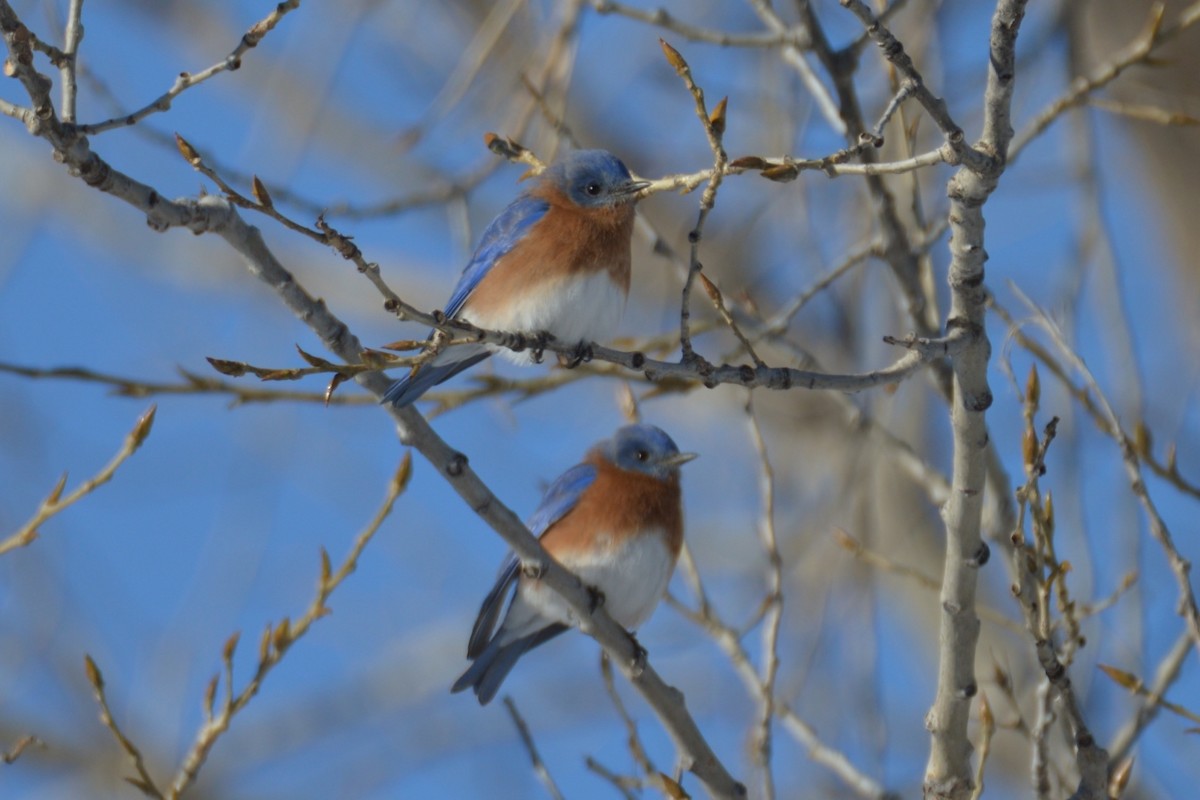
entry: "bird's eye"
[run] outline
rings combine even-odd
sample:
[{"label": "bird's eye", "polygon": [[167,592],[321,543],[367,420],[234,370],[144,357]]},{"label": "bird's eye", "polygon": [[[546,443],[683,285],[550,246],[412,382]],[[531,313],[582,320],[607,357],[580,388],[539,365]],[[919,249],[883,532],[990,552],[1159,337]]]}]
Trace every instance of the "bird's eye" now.
[{"label": "bird's eye", "polygon": [[647,461],[649,457],[648,451],[644,450],[636,450],[635,457],[638,461],[643,462]]},{"label": "bird's eye", "polygon": [[598,183],[594,181],[588,183],[585,187],[585,192],[591,196],[598,196],[601,192],[602,186]]}]

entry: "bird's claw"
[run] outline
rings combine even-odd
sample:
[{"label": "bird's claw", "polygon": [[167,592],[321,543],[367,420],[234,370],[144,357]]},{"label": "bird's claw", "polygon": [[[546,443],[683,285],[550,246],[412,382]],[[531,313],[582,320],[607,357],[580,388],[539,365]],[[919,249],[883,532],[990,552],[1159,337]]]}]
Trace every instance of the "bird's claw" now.
[{"label": "bird's claw", "polygon": [[560,364],[567,369],[573,369],[577,367],[582,363],[590,362],[594,356],[594,351],[591,343],[580,341],[572,353],[568,354],[559,353],[559,358]]},{"label": "bird's claw", "polygon": [[534,363],[542,363],[545,349],[554,338],[552,334],[545,330],[540,330],[535,333],[529,344],[531,356]]},{"label": "bird's claw", "polygon": [[628,632],[628,636],[633,649],[633,655],[630,661],[629,667],[631,672],[634,677],[640,676],[644,670],[646,666],[648,658],[648,652],[640,643],[632,632]]},{"label": "bird's claw", "polygon": [[589,597],[589,613],[593,613],[599,608],[604,605],[606,601],[606,597],[603,591],[594,586],[589,585],[586,587]]},{"label": "bird's claw", "polygon": [[539,580],[544,576],[547,570],[546,564],[542,562],[523,562],[521,566],[521,573],[526,579],[533,580]]}]

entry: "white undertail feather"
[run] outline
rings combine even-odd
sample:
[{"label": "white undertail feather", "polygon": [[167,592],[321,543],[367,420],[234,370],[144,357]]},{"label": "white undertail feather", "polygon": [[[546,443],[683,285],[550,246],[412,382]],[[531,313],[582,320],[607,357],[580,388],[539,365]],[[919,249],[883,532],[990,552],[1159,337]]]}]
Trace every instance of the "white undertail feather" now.
[{"label": "white undertail feather", "polygon": [[[502,313],[490,314],[473,313],[468,302],[461,316],[476,326],[487,329],[514,332],[531,332],[548,331],[564,344],[587,342],[606,343],[616,334],[625,304],[625,295],[612,281],[606,269],[585,276],[569,277],[559,282],[549,282],[506,305]],[[517,353],[502,347],[489,347],[513,362],[526,365],[533,361],[529,351]],[[454,357],[462,358],[461,352]]]},{"label": "white undertail feather", "polygon": [[[626,540],[616,549],[601,548],[587,553],[559,555],[560,563],[580,577],[585,585],[595,587],[604,593],[605,610],[623,627],[635,629],[648,618],[664,594],[674,569],[674,558],[668,548],[662,531],[658,529]],[[569,607],[556,592],[541,584],[526,584],[516,597],[504,627],[503,641],[511,641],[534,632],[552,621],[575,625],[575,618]]]}]

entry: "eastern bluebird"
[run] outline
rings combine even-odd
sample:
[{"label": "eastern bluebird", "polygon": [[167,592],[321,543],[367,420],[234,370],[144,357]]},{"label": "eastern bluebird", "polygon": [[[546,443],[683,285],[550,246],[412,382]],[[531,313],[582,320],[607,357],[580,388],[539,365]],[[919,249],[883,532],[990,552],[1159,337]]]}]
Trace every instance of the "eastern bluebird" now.
[{"label": "eastern bluebird", "polygon": [[[683,530],[679,467],[697,455],[679,451],[672,439],[656,426],[643,424],[621,427],[612,438],[594,445],[583,462],[567,470],[552,484],[528,522],[529,529],[556,560],[602,596],[608,613],[621,625],[632,630],[649,616],[665,592],[682,544]],[[452,686],[452,693],[472,687],[481,705],[489,702],[510,670],[525,652],[566,631],[575,617],[561,597],[538,578],[522,573],[517,555],[511,553],[502,565],[497,581],[483,602],[468,643],[467,656],[474,662]],[[502,622],[493,635],[500,612],[513,585],[516,589]]]},{"label": "eastern bluebird", "polygon": [[[631,240],[638,192],[650,183],[634,180],[623,162],[604,150],[574,151],[542,172],[485,230],[444,311],[447,317],[463,319],[481,328],[514,332],[547,332],[563,342],[584,344],[610,338],[615,332],[629,291],[631,271]],[[399,408],[412,403],[427,390],[488,357],[497,347],[470,344],[450,347],[393,384],[383,397]],[[531,354],[504,349],[504,354],[517,363],[530,364]]]}]

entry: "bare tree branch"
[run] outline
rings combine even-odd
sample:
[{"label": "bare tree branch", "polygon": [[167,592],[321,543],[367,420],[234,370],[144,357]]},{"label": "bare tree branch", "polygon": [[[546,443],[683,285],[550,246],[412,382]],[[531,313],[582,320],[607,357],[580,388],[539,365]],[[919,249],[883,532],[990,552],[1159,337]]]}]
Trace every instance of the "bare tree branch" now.
[{"label": "bare tree branch", "polygon": [[986,378],[990,347],[984,327],[986,291],[984,287],[984,220],[982,209],[1002,174],[1012,133],[1010,119],[1016,60],[1016,39],[1025,6],[1024,0],[999,0],[992,21],[988,78],[984,102],[984,131],[976,149],[988,157],[992,168],[979,172],[963,166],[950,182],[951,261],[949,272],[951,303],[946,329],[965,327],[980,333],[967,350],[953,359],[953,400],[950,418],[954,441],[951,496],[943,511],[947,537],[941,603],[940,655],[936,696],[925,723],[933,738],[924,784],[927,799],[964,800],[973,789],[972,748],[966,733],[971,701],[978,691],[974,668],[979,622],[975,609],[978,569],[987,559],[987,547],[981,537],[980,524],[987,470],[988,435],[984,414],[994,400]]}]

